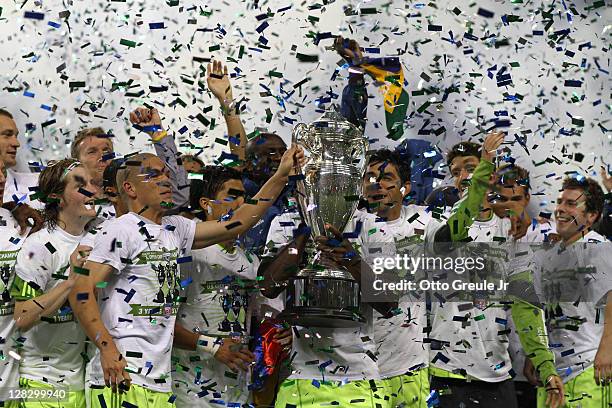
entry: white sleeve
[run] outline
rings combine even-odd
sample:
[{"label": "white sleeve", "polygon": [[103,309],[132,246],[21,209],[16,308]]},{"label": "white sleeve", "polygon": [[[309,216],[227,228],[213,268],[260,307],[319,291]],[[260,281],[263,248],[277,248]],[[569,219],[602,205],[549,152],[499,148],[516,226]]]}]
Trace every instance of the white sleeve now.
[{"label": "white sleeve", "polygon": [[593,250],[592,254],[588,259],[589,266],[593,267],[592,272],[585,275],[585,289],[587,292],[588,300],[593,302],[597,307],[605,305],[608,292],[612,291],[612,258],[610,254],[612,250],[612,242],[606,241],[598,243],[587,243]]},{"label": "white sleeve", "polygon": [[273,257],[285,246],[293,240],[293,230],[297,229],[299,225],[291,217],[287,217],[285,212],[284,214],[277,215],[271,222],[268,233],[262,257]]},{"label": "white sleeve", "polygon": [[[165,226],[171,226],[175,228],[174,230],[180,238],[181,242],[181,249],[188,251],[192,248],[195,236],[196,222],[185,217],[178,215],[164,217],[162,221]],[[182,251],[183,253],[186,251]]]},{"label": "white sleeve", "polygon": [[[88,261],[111,265],[118,273],[132,262],[133,242],[132,244],[131,233],[140,234],[136,231],[131,231],[132,224],[119,221],[117,219],[104,225],[101,231],[96,234],[93,249],[88,257]],[[136,239],[142,239],[139,235]]]},{"label": "white sleeve", "polygon": [[59,268],[56,264],[56,260],[52,253],[54,249],[51,242],[40,242],[38,233],[26,239],[21,249],[18,254],[15,266],[15,273],[20,279],[27,283],[33,283],[44,291],[52,275]]}]

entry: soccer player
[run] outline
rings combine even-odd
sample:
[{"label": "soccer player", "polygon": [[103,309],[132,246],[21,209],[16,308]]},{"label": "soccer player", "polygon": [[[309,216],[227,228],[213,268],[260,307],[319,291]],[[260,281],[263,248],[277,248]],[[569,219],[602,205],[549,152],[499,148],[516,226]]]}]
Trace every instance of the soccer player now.
[{"label": "soccer player", "polygon": [[63,389],[69,396],[67,402],[49,401],[40,402],[26,401],[25,407],[81,407],[85,405],[84,388],[84,363],[82,355],[85,349],[85,335],[73,317],[73,313],[67,303],[68,295],[74,284],[78,267],[83,264],[78,259],[79,243],[85,233],[85,226],[96,217],[94,198],[98,190],[89,173],[79,162],[73,159],[64,159],[48,166],[40,173],[39,188],[45,203],[45,227],[27,238],[17,257],[15,268],[16,276],[10,293],[16,301],[14,319],[25,340],[21,354],[20,369],[20,384],[23,389]]},{"label": "soccer player", "polygon": [[[186,300],[179,309],[175,327],[173,389],[177,397],[177,406],[192,406],[215,407],[220,404],[236,406],[250,402],[247,376],[243,373],[254,360],[254,355],[246,347],[251,329],[250,324],[253,317],[264,318],[263,311],[258,310],[263,304],[261,295],[255,285],[259,260],[257,256],[244,250],[235,238],[224,242],[191,252],[191,262],[182,267],[182,280],[188,282]],[[239,171],[219,166],[206,166],[204,170],[204,180],[192,180],[190,195],[191,207],[201,209],[204,220],[223,220],[243,205],[245,193]],[[206,341],[210,348],[197,347]]]},{"label": "soccer player", "polygon": [[[494,174],[491,189],[487,199],[495,215],[503,219],[510,219],[511,227],[508,234],[514,238],[515,242],[525,244],[518,247],[519,252],[529,252],[523,255],[525,262],[529,262],[535,248],[531,244],[548,242],[555,237],[554,225],[550,220],[540,222],[528,215],[527,208],[531,197],[530,192],[531,187],[529,171],[515,164],[509,164],[496,169]],[[536,374],[525,367],[532,367],[526,361],[526,357],[520,342],[514,321],[510,315],[508,326],[511,330],[508,336],[509,340],[508,349],[512,362],[512,366],[516,375],[513,379],[519,407],[535,407],[537,403],[537,390],[536,385],[540,382]],[[514,269],[519,266],[514,262]]]},{"label": "soccer player", "polygon": [[[147,404],[160,407],[174,406],[171,390],[171,361],[170,357],[177,306],[175,302],[180,293],[180,279],[177,262],[185,261],[186,250],[202,248],[232,239],[252,226],[282,190],[293,167],[305,161],[300,148],[291,148],[285,155],[278,170],[254,198],[255,202],[240,207],[229,220],[221,222],[213,221],[196,223],[181,216],[164,217],[165,205],[173,199],[166,167],[158,157],[148,154],[141,154],[130,157],[117,175],[117,184],[130,212],[108,223],[97,235],[94,247],[84,267],[89,274],[80,276],[70,296],[70,301],[85,332],[98,349],[91,363],[92,371],[89,380],[92,407],[104,407],[114,401],[138,405]],[[101,290],[96,299],[96,287]],[[122,392],[114,393],[119,386]]]},{"label": "soccer player", "polygon": [[18,139],[19,132],[16,123],[12,114],[6,110],[0,108],[0,158],[3,162],[7,173],[7,177],[3,192],[3,202],[8,203],[13,202],[27,204],[37,209],[41,209],[44,205],[38,200],[31,201],[30,196],[35,193],[34,188],[38,183],[38,173],[24,173],[16,171],[17,161],[17,151],[20,146]]},{"label": "soccer player", "polygon": [[[387,404],[391,407],[427,407],[429,392],[428,366],[429,362],[429,345],[424,339],[427,335],[427,323],[426,308],[424,296],[419,299],[407,292],[400,297],[398,307],[390,318],[386,319],[378,312],[374,310],[374,337],[377,347],[377,365],[381,380],[379,383],[388,399]],[[363,191],[368,203],[369,211],[376,214],[376,218],[365,218],[362,230],[367,231],[373,244],[368,247],[375,247],[386,242],[392,245],[382,245],[386,250],[383,255],[392,257],[398,254],[410,254],[412,246],[420,250],[419,243],[423,242],[425,229],[432,216],[422,207],[405,203],[411,192],[410,173],[410,162],[406,162],[398,153],[384,149],[375,152],[370,156],[363,183]],[[339,263],[343,262],[341,252],[334,251],[334,259]],[[368,260],[373,256],[383,256],[377,250],[375,254],[368,254]]]},{"label": "soccer player", "polygon": [[[346,404],[371,405],[424,407],[429,393],[429,385],[427,369],[429,352],[423,338],[426,321],[425,303],[406,296],[402,298],[392,317],[384,308],[372,311],[369,306],[363,305],[363,313],[368,313],[364,327],[357,329],[295,328],[293,373],[281,386],[276,406],[281,408],[286,404],[315,407],[327,398],[342,406]],[[361,262],[370,260],[370,252],[378,254],[383,247],[392,246],[390,257],[421,241],[429,217],[421,207],[401,205],[410,192],[410,170],[399,154],[388,150],[381,150],[371,155],[363,182],[363,190],[369,208],[376,216],[358,211],[345,231],[359,233],[354,242],[364,258],[349,255],[354,249],[348,242],[333,248],[326,243],[326,239],[318,238],[319,249],[323,250],[335,264],[344,265],[354,276],[360,274]],[[273,220],[268,239],[269,254],[277,253],[276,258],[262,268],[265,278],[263,285],[273,294],[278,290],[270,284],[286,280],[296,268],[290,267],[292,254],[295,262],[304,250],[306,238],[301,232],[299,214],[287,212]],[[339,240],[343,240],[342,235],[332,229]],[[361,341],[358,346],[354,344],[359,337]],[[372,339],[375,350],[372,355]],[[376,360],[374,369],[371,360]],[[296,235],[296,239],[287,244]]]},{"label": "soccer player", "polygon": [[[0,263],[0,336],[3,340],[0,346],[0,352],[4,362],[0,367],[0,407],[18,408],[18,400],[8,400],[13,396],[8,392],[19,388],[19,344],[16,340],[15,322],[13,316],[15,305],[15,301],[11,295],[10,290],[15,274],[14,267],[18,253],[30,229],[21,229],[10,210],[0,207]],[[2,199],[2,193],[6,179],[6,170],[3,163],[0,159],[0,199]]]},{"label": "soccer player", "polygon": [[[565,179],[554,212],[557,232],[562,240],[554,247],[537,253],[534,262],[534,267],[541,292],[542,300],[546,302],[547,322],[550,343],[553,347],[556,369],[563,379],[568,407],[600,407],[610,404],[612,372],[612,265],[610,254],[611,244],[603,236],[592,230],[593,226],[601,217],[604,201],[603,191],[595,180],[576,174]],[[538,407],[544,407],[549,384],[544,384],[538,391]]]},{"label": "soccer player", "polygon": [[[471,300],[472,307],[468,308],[470,298],[465,301],[432,302],[432,360],[430,370],[432,377],[432,389],[440,391],[440,401],[442,405],[474,404],[497,405],[505,407],[517,407],[513,385],[510,379],[511,362],[507,347],[506,324],[509,314],[502,306],[489,301],[482,294],[474,293]],[[508,239],[513,223],[507,218],[499,218],[493,211],[488,198],[494,166],[492,162],[495,152],[503,140],[503,134],[495,133],[487,136],[482,147],[475,143],[463,142],[454,146],[448,157],[448,162],[455,186],[462,196],[446,223],[431,223],[427,232],[428,240],[436,244],[461,241],[490,242],[500,238]],[[563,387],[554,369],[553,358],[542,335],[545,331],[540,310],[526,303],[516,302],[512,307],[512,313],[523,345],[536,362],[542,382],[555,384],[547,395],[552,406],[558,406],[563,400],[561,393],[556,393]],[[505,257],[501,257],[495,247],[486,256],[487,262],[495,262],[501,268],[506,264]],[[529,330],[519,330],[529,325]]]}]

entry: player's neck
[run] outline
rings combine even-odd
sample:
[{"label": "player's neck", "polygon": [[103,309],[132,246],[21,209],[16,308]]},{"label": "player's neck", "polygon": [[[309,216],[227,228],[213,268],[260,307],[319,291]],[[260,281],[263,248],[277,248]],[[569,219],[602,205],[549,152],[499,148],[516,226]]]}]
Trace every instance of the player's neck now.
[{"label": "player's neck", "polygon": [[391,206],[382,208],[377,212],[377,216],[380,218],[384,218],[387,222],[396,220],[400,218],[401,214],[401,203],[399,204],[395,204]]},{"label": "player's neck", "polygon": [[567,238],[562,238],[563,245],[567,247],[575,242],[576,242],[582,238],[592,230],[589,228],[585,228],[584,230],[578,231],[573,235]]},{"label": "player's neck", "polygon": [[73,217],[68,215],[64,213],[59,213],[57,225],[63,230],[69,234],[75,236],[80,236],[84,232],[86,224],[92,219],[81,217]]},{"label": "player's neck", "polygon": [[[142,217],[147,219],[152,222],[156,224],[161,224],[163,215],[163,210],[145,206],[139,205],[139,203],[131,203],[130,207],[130,211],[135,213]],[[138,207],[135,206],[138,204]]]}]

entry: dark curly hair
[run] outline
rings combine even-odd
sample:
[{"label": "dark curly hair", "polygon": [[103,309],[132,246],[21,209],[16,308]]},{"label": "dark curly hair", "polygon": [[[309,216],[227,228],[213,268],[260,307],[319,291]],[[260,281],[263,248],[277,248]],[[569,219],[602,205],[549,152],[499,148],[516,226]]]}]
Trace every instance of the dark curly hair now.
[{"label": "dark curly hair", "polygon": [[581,190],[585,196],[586,202],[586,212],[594,213],[598,213],[595,223],[600,219],[603,212],[604,204],[604,194],[600,185],[594,179],[575,174],[565,178],[562,185],[562,191],[568,189],[574,189]]},{"label": "dark curly hair", "polygon": [[411,162],[407,158],[403,157],[399,152],[386,149],[380,149],[373,152],[369,157],[368,162],[368,166],[377,163],[388,163],[393,165],[397,170],[402,184],[403,184],[410,180],[411,174]]},{"label": "dark curly hair", "polygon": [[66,158],[48,165],[40,174],[38,179],[40,199],[45,205],[43,213],[44,222],[48,229],[52,230],[57,227],[60,210],[59,199],[50,197],[55,194],[61,196],[64,192],[67,182],[66,176],[68,171],[81,164],[78,160],[71,158]]}]

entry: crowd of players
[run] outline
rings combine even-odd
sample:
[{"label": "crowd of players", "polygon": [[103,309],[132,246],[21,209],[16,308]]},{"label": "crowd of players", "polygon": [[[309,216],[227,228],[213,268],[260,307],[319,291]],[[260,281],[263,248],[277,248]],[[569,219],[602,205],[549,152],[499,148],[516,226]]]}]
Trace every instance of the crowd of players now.
[{"label": "crowd of players", "polygon": [[[505,137],[500,133],[487,134],[482,143],[460,142],[447,153],[446,164],[455,187],[418,204],[411,202],[410,161],[397,152],[384,149],[369,154],[360,207],[346,229],[350,238],[330,226],[334,240],[324,237],[311,238],[296,206],[293,184],[305,160],[301,147],[287,145],[276,134],[261,134],[248,141],[234,99],[226,68],[216,61],[208,67],[208,85],[223,109],[236,167],[206,166],[196,157],[180,155],[155,108],[142,106],[129,114],[132,125],[148,134],[157,152],[114,157],[112,138],[101,128],[82,129],[72,141],[71,157],[48,164],[32,177],[15,172],[19,133],[11,113],[0,109],[0,182],[4,204],[0,210],[2,286],[0,361],[0,407],[196,407],[203,406],[352,407],[598,407],[609,406],[612,365],[612,305],[611,256],[598,256],[609,234],[609,215],[603,190],[596,180],[576,173],[561,181],[553,219],[531,217],[527,211],[531,189],[529,173],[506,154],[504,161],[494,160]],[[512,305],[482,301],[430,301],[403,295],[396,304],[364,303],[360,309],[366,323],[357,328],[292,327],[275,317],[285,308],[284,285],[308,262],[307,249],[313,241],[326,261],[342,266],[358,279],[369,270],[367,253],[380,243],[392,243],[398,254],[411,243],[490,242],[501,239],[516,242],[554,242],[567,254],[582,243],[591,243],[593,271],[574,290],[588,300],[547,305],[516,298]],[[530,267],[566,266],[572,260],[551,251],[543,260],[529,262]],[[66,390],[68,394],[34,398],[34,390]],[[604,169],[601,180],[608,193],[612,188],[612,178]]]}]

